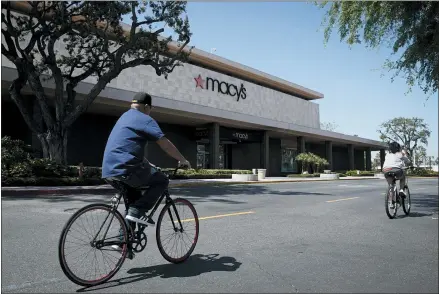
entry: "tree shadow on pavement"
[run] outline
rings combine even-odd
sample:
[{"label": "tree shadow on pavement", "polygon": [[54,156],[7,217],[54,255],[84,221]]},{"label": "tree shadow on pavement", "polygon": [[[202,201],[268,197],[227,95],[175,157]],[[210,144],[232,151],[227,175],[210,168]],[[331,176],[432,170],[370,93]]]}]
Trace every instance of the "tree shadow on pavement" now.
[{"label": "tree shadow on pavement", "polygon": [[[409,215],[407,217],[405,214],[400,216],[401,218],[408,217],[420,217],[431,216],[439,212],[439,206],[438,195],[428,194],[420,194],[414,195],[411,192],[411,210]],[[401,209],[402,211],[402,206]]]},{"label": "tree shadow on pavement", "polygon": [[204,273],[226,271],[235,271],[240,267],[242,263],[237,261],[234,257],[224,256],[219,256],[219,254],[210,254],[208,255],[196,254],[189,257],[184,263],[178,264],[173,264],[169,263],[153,266],[128,269],[127,274],[134,274],[128,277],[112,280],[104,284],[92,287],[87,287],[79,289],[75,292],[83,292],[92,291],[115,287],[148,279],[158,277],[166,279],[171,278],[192,277],[200,275]]}]

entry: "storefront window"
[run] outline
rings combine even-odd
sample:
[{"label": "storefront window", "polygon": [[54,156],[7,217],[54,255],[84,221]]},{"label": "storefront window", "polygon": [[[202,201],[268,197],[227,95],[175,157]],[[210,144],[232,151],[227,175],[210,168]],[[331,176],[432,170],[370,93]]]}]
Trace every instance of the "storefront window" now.
[{"label": "storefront window", "polygon": [[220,144],[219,147],[218,164],[218,168],[220,169],[224,169],[225,160],[224,145],[225,144]]},{"label": "storefront window", "polygon": [[210,165],[209,160],[210,154],[208,151],[208,145],[206,144],[198,143],[197,146],[197,169],[206,169],[210,168]]},{"label": "storefront window", "polygon": [[297,150],[292,148],[282,148],[282,155],[281,172],[286,173],[293,173],[297,172],[297,163],[295,159],[295,158],[297,154]]}]

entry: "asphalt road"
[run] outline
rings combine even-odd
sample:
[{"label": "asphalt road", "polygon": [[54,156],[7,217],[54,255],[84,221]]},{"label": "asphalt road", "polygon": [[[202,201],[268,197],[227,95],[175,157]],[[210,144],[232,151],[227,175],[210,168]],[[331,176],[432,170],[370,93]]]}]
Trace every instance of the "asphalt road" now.
[{"label": "asphalt road", "polygon": [[133,260],[127,260],[122,268],[110,282],[97,287],[85,289],[70,282],[60,270],[57,252],[59,234],[64,224],[75,210],[90,203],[108,199],[108,196],[85,195],[27,198],[2,198],[2,292],[116,292],[120,293],[147,292],[289,292],[397,292],[438,293],[438,179],[410,179],[412,210],[410,217],[405,217],[401,208],[398,219],[389,220],[384,210],[385,181],[373,180],[245,185],[172,189],[171,193],[190,199],[195,205],[200,217],[204,217],[251,211],[252,213],[200,220],[200,237],[192,257],[180,265],[169,264],[158,252],[153,229],[148,232],[149,246]]}]

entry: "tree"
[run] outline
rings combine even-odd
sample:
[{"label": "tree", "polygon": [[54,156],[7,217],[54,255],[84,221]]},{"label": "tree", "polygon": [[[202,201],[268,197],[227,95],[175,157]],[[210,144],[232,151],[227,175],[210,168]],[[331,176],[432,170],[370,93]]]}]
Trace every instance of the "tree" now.
[{"label": "tree", "polygon": [[439,35],[437,31],[439,24],[439,2],[431,1],[402,1],[398,2],[376,1],[353,1],[333,2],[325,1],[317,4],[322,8],[330,4],[323,22],[325,29],[324,33],[325,43],[329,40],[333,28],[337,27],[341,41],[345,41],[350,45],[364,43],[366,47],[376,48],[385,43],[391,48],[392,55],[400,55],[397,59],[392,61],[389,57],[385,63],[385,68],[395,71],[392,81],[402,72],[405,77],[410,91],[416,80],[424,93],[434,93],[438,92],[439,60]]},{"label": "tree", "polygon": [[335,131],[337,128],[339,126],[334,123],[328,122],[327,123],[323,122],[321,123],[320,124],[320,128],[324,130],[331,131]]},{"label": "tree", "polygon": [[413,158],[414,160],[414,164],[418,167],[424,163],[426,163],[425,162],[427,158],[426,148],[423,146],[419,146],[414,149],[414,153]]},{"label": "tree", "polygon": [[428,145],[428,139],[430,136],[431,132],[424,120],[420,118],[408,118],[398,117],[387,121],[380,125],[380,129],[378,131],[380,134],[380,139],[387,143],[394,141],[398,142],[409,151],[409,157],[413,163],[413,155],[415,150],[421,150],[418,148],[424,147],[421,145]]},{"label": "tree", "polygon": [[437,165],[439,165],[439,157],[436,157],[435,161],[434,159],[434,164]]},{"label": "tree", "polygon": [[[116,78],[123,70],[142,65],[153,67],[157,75],[165,77],[184,62],[190,53],[190,49],[184,50],[191,37],[188,19],[185,15],[186,3],[182,2],[93,1],[39,1],[19,2],[7,1],[2,3],[2,54],[15,64],[18,74],[8,91],[18,107],[29,128],[35,133],[41,142],[44,156],[60,163],[66,163],[68,130],[77,118],[84,113],[110,81]],[[75,89],[79,82],[89,77],[96,77],[96,83],[81,102],[77,97]],[[45,76],[54,81],[55,87],[55,98],[50,98],[42,83]],[[177,37],[178,45],[170,49],[171,37],[165,38],[159,35],[164,31],[164,26],[172,30]],[[121,20],[127,14],[131,16],[132,23],[129,33],[123,30]],[[28,83],[36,98],[22,95],[22,89]],[[65,47],[59,51],[54,48]]]}]

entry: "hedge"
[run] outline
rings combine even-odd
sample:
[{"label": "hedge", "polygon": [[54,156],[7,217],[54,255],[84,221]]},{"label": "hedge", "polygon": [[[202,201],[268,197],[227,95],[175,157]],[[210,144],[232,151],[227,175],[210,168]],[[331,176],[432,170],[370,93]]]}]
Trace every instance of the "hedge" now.
[{"label": "hedge", "polygon": [[[307,178],[320,177],[320,173],[316,173],[314,174],[288,174],[287,177],[298,177]],[[335,173],[340,177],[346,177],[346,175],[342,173]],[[334,172],[331,173],[334,174]]]},{"label": "hedge", "polygon": [[[100,173],[98,177],[86,177],[82,178],[76,177],[46,177],[42,176],[22,177],[9,177],[5,179],[2,179],[2,186],[66,186],[99,185],[106,184],[106,180],[100,178]],[[232,173],[247,174],[251,174],[251,171],[243,170],[201,170],[197,171],[193,170],[179,170],[174,178],[171,177],[171,179],[217,179],[215,178],[227,179],[232,177]]]},{"label": "hedge", "polygon": [[105,180],[98,178],[83,178],[83,179],[76,177],[66,177],[62,178],[46,177],[29,177],[25,178],[19,177],[9,178],[2,180],[2,186],[89,186],[106,184]]},{"label": "hedge", "polygon": [[374,176],[376,172],[372,171],[361,171],[360,169],[359,174],[357,174],[357,170],[349,170],[345,172],[346,176]]},{"label": "hedge", "polygon": [[[1,152],[2,174],[1,180],[3,186],[20,186],[29,185],[46,186],[69,185],[95,185],[107,183],[101,177],[102,172],[101,167],[81,167],[82,173],[80,177],[80,168],[77,166],[68,166],[58,164],[48,159],[42,158],[36,158],[32,156],[32,149],[21,140],[15,140],[6,136],[2,138]],[[224,178],[231,178],[233,174],[251,174],[251,170],[198,169],[200,170],[191,169],[187,170],[179,169],[174,179],[201,179]],[[172,173],[173,168],[163,168],[162,170],[166,172]]]}]

